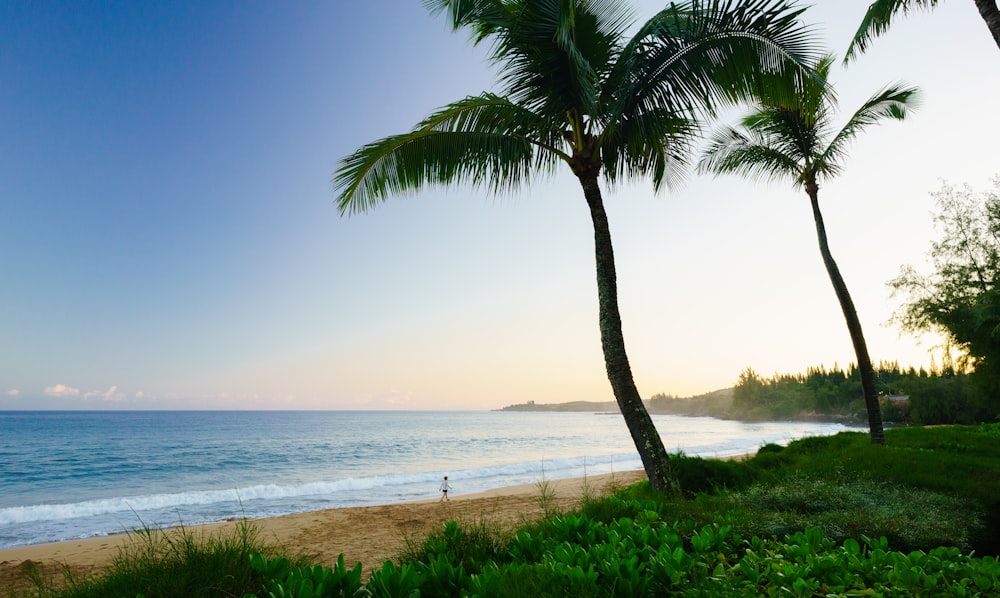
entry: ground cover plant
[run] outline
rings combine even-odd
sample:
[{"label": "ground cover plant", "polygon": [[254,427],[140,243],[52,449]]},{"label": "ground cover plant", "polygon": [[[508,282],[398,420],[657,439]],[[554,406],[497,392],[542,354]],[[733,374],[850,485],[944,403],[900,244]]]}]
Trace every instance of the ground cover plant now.
[{"label": "ground cover plant", "polygon": [[862,432],[799,440],[786,447],[764,446],[753,459],[714,462],[677,454],[678,475],[699,480],[700,489],[680,498],[666,498],[644,483],[620,489],[609,496],[586,496],[574,512],[550,511],[545,518],[508,531],[483,522],[451,522],[429,537],[413,542],[400,559],[377,566],[302,562],[258,543],[249,522],[232,538],[214,539],[205,548],[189,533],[165,542],[149,532],[146,544],[122,555],[104,576],[72,581],[61,589],[39,585],[31,595],[46,598],[101,596],[235,596],[264,598],[374,596],[1000,596],[1000,565],[995,538],[1000,535],[995,515],[1000,488],[1000,424],[959,427],[889,429],[889,446],[872,445]]}]

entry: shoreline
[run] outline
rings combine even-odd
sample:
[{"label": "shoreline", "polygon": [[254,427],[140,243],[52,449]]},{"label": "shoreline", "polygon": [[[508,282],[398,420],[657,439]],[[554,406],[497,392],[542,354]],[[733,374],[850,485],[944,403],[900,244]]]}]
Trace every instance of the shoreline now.
[{"label": "shoreline", "polygon": [[[397,558],[410,539],[419,537],[450,521],[486,521],[507,527],[544,516],[546,508],[568,509],[577,505],[582,497],[588,494],[599,496],[619,486],[630,485],[646,478],[644,470],[634,470],[584,477],[545,481],[545,494],[552,497],[545,505],[539,483],[503,487],[475,493],[454,495],[449,502],[440,502],[438,498],[382,505],[331,509],[249,520],[263,542],[280,546],[290,554],[305,554],[330,567],[342,553],[348,566],[360,561],[368,572],[381,566],[384,561]],[[47,575],[66,569],[76,575],[95,573],[110,564],[120,548],[135,540],[134,534],[123,533],[108,536],[18,547],[0,550],[0,589],[26,580],[29,573],[40,566]],[[232,533],[242,520],[221,522],[180,528],[168,528],[162,531],[183,529],[197,536]]]}]

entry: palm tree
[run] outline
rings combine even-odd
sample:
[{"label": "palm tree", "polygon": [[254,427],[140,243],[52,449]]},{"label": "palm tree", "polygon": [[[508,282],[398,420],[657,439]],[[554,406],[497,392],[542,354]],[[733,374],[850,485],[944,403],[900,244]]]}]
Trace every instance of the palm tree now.
[{"label": "palm tree", "polygon": [[802,11],[782,0],[697,0],[671,5],[640,26],[629,40],[624,33],[633,25],[629,10],[618,0],[424,0],[431,12],[445,14],[455,30],[470,29],[475,44],[491,40],[490,60],[499,67],[502,94],[486,92],[443,106],[407,133],[387,137],[364,146],[343,160],[334,178],[342,215],[366,211],[391,195],[417,190],[426,185],[467,183],[506,193],[531,182],[533,177],[553,174],[559,165],[568,166],[579,182],[593,222],[599,304],[599,323],[608,379],[653,488],[669,492],[680,491],[662,440],[642,402],[631,372],[622,332],[612,243],[599,180],[602,175],[609,184],[649,175],[658,191],[686,162],[699,119],[719,105],[747,99],[762,76],[785,68],[803,73],[816,55],[810,31],[797,20]]},{"label": "palm tree", "polygon": [[817,80],[807,80],[792,105],[763,96],[756,110],[741,120],[741,128],[724,128],[713,136],[699,164],[701,172],[742,174],[752,178],[785,179],[804,189],[811,203],[821,255],[844,315],[857,359],[868,416],[871,440],[877,444],[885,444],[882,421],[874,380],[874,372],[856,310],[845,283],[830,251],[818,200],[819,178],[829,179],[840,173],[848,144],[866,128],[888,118],[902,120],[917,103],[918,89],[894,85],[881,90],[862,105],[839,131],[833,135],[834,99],[826,82],[834,58],[827,56],[816,67]]},{"label": "palm tree", "polygon": [[[852,60],[856,55],[865,51],[873,39],[888,30],[894,17],[901,13],[905,14],[916,9],[923,9],[930,10],[937,6],[939,0],[875,0],[869,7],[862,21],[845,54],[845,62]],[[1000,12],[996,0],[973,0],[981,16],[985,22],[996,44],[1000,49]]]}]

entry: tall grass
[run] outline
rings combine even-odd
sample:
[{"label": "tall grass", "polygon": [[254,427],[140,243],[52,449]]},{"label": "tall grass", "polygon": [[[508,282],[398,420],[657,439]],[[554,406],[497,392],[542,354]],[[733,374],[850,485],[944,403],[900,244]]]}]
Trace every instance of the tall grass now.
[{"label": "tall grass", "polygon": [[37,576],[31,595],[41,598],[79,598],[134,597],[140,594],[147,598],[203,598],[225,596],[240,596],[257,591],[264,580],[251,566],[251,556],[260,553],[273,553],[275,549],[260,541],[258,529],[244,519],[231,532],[212,535],[182,527],[164,530],[145,527],[133,531],[129,540],[116,554],[107,570],[98,575],[81,577],[68,572],[60,579],[43,579]]}]

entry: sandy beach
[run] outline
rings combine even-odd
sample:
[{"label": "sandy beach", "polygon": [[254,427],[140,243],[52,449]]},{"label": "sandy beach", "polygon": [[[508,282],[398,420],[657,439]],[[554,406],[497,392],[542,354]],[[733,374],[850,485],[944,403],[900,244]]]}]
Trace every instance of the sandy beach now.
[{"label": "sandy beach", "polygon": [[[506,526],[542,517],[541,489],[536,483],[496,489],[481,493],[452,496],[450,502],[439,502],[438,495],[423,501],[375,506],[335,509],[302,513],[252,521],[265,542],[283,546],[288,554],[305,554],[314,556],[317,563],[333,564],[342,552],[348,565],[361,562],[369,572],[386,560],[396,558],[405,547],[408,538],[418,538],[449,521],[474,521],[485,520]],[[129,534],[0,550],[0,591],[23,583],[26,572],[38,566],[45,572],[56,572],[67,568],[75,574],[93,573],[108,565],[120,547],[131,540]],[[573,508],[585,493],[600,495],[619,485],[627,485],[646,478],[642,470],[547,482],[547,491],[553,496],[549,507]],[[197,534],[226,533],[236,526],[238,522],[226,522],[189,529]]]}]

